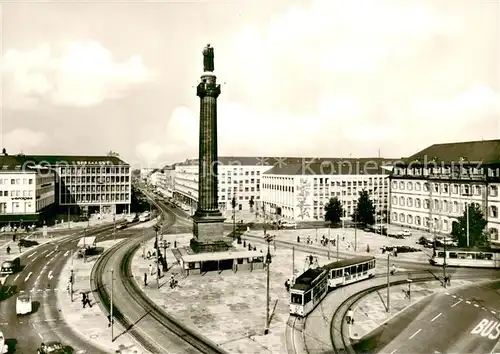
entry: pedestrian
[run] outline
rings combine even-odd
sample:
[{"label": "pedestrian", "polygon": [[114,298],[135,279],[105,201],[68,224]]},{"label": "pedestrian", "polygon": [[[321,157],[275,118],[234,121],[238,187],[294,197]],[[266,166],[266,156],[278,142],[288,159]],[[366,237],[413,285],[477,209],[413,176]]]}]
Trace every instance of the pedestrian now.
[{"label": "pedestrian", "polygon": [[10,255],[11,250],[10,246],[7,246],[6,251],[8,256],[9,255]]},{"label": "pedestrian", "polygon": [[86,301],[84,302],[90,307],[88,308],[92,308],[92,305],[90,300],[89,297],[86,297]]},{"label": "pedestrian", "polygon": [[451,286],[451,275],[448,275],[447,284],[449,286]]},{"label": "pedestrian", "polygon": [[149,266],[149,273],[152,277],[153,273],[153,268],[151,264]]},{"label": "pedestrian", "polygon": [[390,275],[395,275],[396,271],[396,267],[393,263],[392,265],[391,269],[392,268],[390,273],[392,274]]},{"label": "pedestrian", "polygon": [[144,276],[144,286],[147,286],[147,274],[145,271]]},{"label": "pedestrian", "polygon": [[351,308],[349,308],[349,309],[346,316],[346,320],[347,324],[352,324],[354,322],[353,319],[353,312]]},{"label": "pedestrian", "polygon": [[290,290],[290,281],[288,278],[285,283],[285,287],[287,292],[291,291]]}]

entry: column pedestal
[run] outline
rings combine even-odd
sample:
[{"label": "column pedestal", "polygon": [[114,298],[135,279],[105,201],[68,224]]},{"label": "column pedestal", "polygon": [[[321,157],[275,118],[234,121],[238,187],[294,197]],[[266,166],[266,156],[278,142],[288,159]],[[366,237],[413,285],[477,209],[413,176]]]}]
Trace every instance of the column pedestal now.
[{"label": "column pedestal", "polygon": [[210,252],[220,252],[227,251],[230,246],[223,240],[224,236],[224,223],[225,218],[219,213],[215,213],[214,215],[205,215],[201,216],[196,214],[193,217],[193,233],[194,237],[191,241],[191,248],[195,253]]}]

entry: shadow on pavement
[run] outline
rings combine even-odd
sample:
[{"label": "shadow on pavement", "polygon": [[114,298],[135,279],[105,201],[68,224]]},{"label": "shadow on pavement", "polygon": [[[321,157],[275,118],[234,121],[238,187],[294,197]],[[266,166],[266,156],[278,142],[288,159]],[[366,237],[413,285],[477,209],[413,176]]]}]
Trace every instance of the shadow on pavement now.
[{"label": "shadow on pavement", "polygon": [[388,322],[383,324],[357,341],[353,343],[352,347],[356,353],[371,354],[379,352],[381,350],[394,340],[405,328],[409,326],[422,310],[431,302],[433,297],[430,297],[415,304]]},{"label": "shadow on pavement", "polygon": [[7,338],[9,339],[5,339],[5,344],[6,344],[8,348],[8,352],[6,352],[10,354],[12,353],[16,353],[16,347],[18,342],[16,339],[12,338]]},{"label": "shadow on pavement", "polygon": [[[143,316],[142,316],[133,323],[128,326],[123,332],[116,336],[113,340],[116,340],[121,336],[125,334],[129,331],[144,318],[148,315],[149,315],[152,310],[148,310],[150,311],[145,312]],[[118,313],[114,314],[115,319],[121,319],[125,320],[123,316],[119,311]]]},{"label": "shadow on pavement", "polygon": [[40,302],[38,301],[32,301],[32,312],[29,314],[36,313],[40,307]]},{"label": "shadow on pavement", "polygon": [[6,300],[16,294],[18,290],[16,285],[12,285],[12,286],[7,285],[7,286],[2,287],[2,289],[0,289],[0,301]]}]

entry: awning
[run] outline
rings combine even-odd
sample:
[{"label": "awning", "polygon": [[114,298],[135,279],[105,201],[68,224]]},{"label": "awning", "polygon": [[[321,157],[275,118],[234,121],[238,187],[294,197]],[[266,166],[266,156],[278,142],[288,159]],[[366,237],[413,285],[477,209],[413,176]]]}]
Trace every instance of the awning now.
[{"label": "awning", "polygon": [[40,214],[0,214],[0,223],[17,222],[22,222],[20,221],[31,223],[31,222],[35,222],[40,220]]}]

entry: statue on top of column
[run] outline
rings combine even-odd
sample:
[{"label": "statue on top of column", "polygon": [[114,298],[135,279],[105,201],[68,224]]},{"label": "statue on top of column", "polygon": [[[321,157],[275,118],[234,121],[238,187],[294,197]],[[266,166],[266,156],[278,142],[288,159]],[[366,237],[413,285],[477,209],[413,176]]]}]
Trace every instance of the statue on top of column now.
[{"label": "statue on top of column", "polygon": [[203,51],[204,61],[203,59],[204,68],[204,72],[213,72],[214,70],[214,48],[209,45],[211,44],[207,44]]}]

